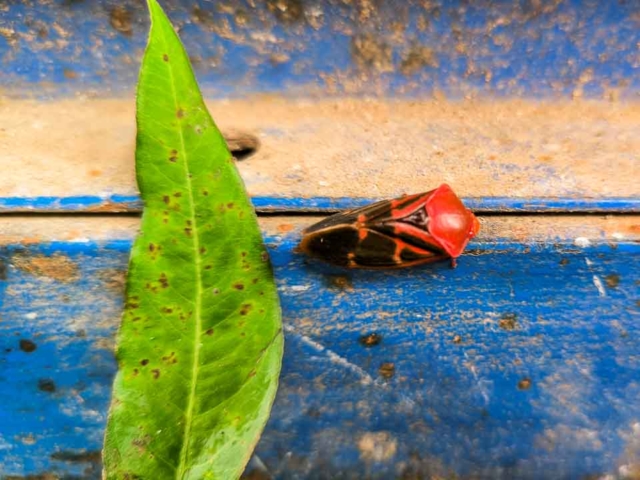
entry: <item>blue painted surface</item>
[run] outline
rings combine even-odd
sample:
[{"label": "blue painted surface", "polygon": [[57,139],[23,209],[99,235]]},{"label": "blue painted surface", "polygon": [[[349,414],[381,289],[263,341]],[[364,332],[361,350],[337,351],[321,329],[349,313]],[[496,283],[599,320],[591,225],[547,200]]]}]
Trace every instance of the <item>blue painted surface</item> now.
[{"label": "blue painted surface", "polygon": [[[187,47],[205,92],[213,97],[263,92],[281,92],[289,95],[378,94],[399,96],[432,94],[435,90],[457,98],[470,93],[527,97],[567,97],[578,91],[588,97],[601,97],[614,88],[623,97],[632,98],[640,88],[637,54],[640,32],[637,21],[638,5],[637,1],[569,0],[560,2],[508,1],[488,1],[470,2],[459,0],[363,2],[268,0],[263,2],[167,0],[163,2]],[[133,89],[148,26],[144,2],[125,0],[31,2],[17,0],[4,3],[0,18],[0,87],[11,96],[56,96],[87,92],[104,96]]]},{"label": "blue painted surface", "polygon": [[[640,464],[640,377],[640,244],[594,245],[584,249],[567,244],[474,243],[455,270],[444,264],[395,272],[336,271],[293,254],[294,237],[267,237],[281,296],[286,333],[286,347],[281,384],[270,422],[256,452],[275,478],[427,478],[457,475],[487,478],[580,478],[616,473]],[[5,279],[0,282],[0,376],[5,394],[0,403],[0,474],[22,475],[48,472],[98,479],[99,465],[78,460],[77,453],[99,450],[115,365],[110,351],[122,304],[122,280],[130,245],[129,238],[103,243],[63,243],[4,247],[0,252]],[[373,332],[382,335],[381,344],[368,348],[359,343],[359,336]],[[396,371],[391,379],[380,375],[379,366],[392,361]],[[32,340],[38,348],[30,353],[20,350],[20,339]],[[50,455],[61,450],[77,461],[53,460]],[[42,260],[53,260],[58,268],[47,269]],[[48,387],[43,378],[55,383],[55,392]]]},{"label": "blue painted surface", "polygon": [[[536,198],[498,197],[468,197],[462,199],[469,208],[482,213],[502,213],[506,212],[525,213],[552,213],[556,212],[573,213],[640,213],[640,198],[630,197],[589,198],[569,197]],[[62,212],[75,213],[96,211],[107,212],[142,212],[142,204],[139,197],[126,195],[55,197],[0,197],[0,213],[31,212]],[[338,197],[310,197],[306,198],[296,197],[254,196],[251,201],[258,212],[266,213],[275,212],[311,212],[330,213],[345,209],[363,206],[382,199],[372,198]]]}]

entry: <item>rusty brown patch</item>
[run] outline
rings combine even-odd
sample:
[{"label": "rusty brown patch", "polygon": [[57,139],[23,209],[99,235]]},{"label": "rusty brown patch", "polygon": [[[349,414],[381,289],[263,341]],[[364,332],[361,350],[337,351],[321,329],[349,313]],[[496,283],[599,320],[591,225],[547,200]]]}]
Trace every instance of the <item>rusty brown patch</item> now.
[{"label": "rusty brown patch", "polygon": [[395,367],[394,363],[390,362],[385,362],[380,365],[378,372],[381,377],[388,379],[392,378],[395,374]]},{"label": "rusty brown patch", "polygon": [[353,291],[353,286],[351,280],[348,276],[342,275],[332,275],[325,277],[329,288],[337,289],[343,291]]},{"label": "rusty brown patch", "polygon": [[294,225],[293,225],[289,223],[285,223],[283,224],[279,224],[277,227],[277,231],[280,233],[286,233],[291,231],[294,229]]},{"label": "rusty brown patch", "polygon": [[73,463],[96,463],[101,461],[101,453],[99,450],[85,451],[76,451],[64,450],[53,453],[50,456],[51,459],[61,461]]},{"label": "rusty brown patch", "polygon": [[302,0],[267,0],[267,9],[273,14],[277,21],[289,25],[299,23],[303,21],[305,17],[304,12],[304,6]]},{"label": "rusty brown patch", "polygon": [[52,379],[48,378],[42,378],[38,380],[38,390],[48,393],[53,393],[56,391],[56,387],[55,383]]},{"label": "rusty brown patch", "polygon": [[98,279],[102,281],[105,288],[110,291],[119,294],[125,291],[124,290],[126,279],[126,271],[121,269],[115,268],[108,268],[100,271],[97,275]]},{"label": "rusty brown patch", "polygon": [[391,72],[394,70],[392,60],[392,51],[391,47],[375,35],[366,34],[353,37],[351,44],[351,55],[354,62],[359,68],[367,70],[373,70],[380,73],[387,72]]},{"label": "rusty brown patch", "polygon": [[454,335],[452,342],[455,344],[460,344],[462,341],[462,337],[459,335]]},{"label": "rusty brown patch", "polygon": [[28,339],[21,339],[19,342],[19,346],[20,350],[26,353],[30,353],[34,352],[37,348],[37,345],[32,341]]},{"label": "rusty brown patch", "polygon": [[370,334],[362,335],[359,339],[359,343],[364,346],[367,347],[371,347],[376,346],[380,344],[382,340],[382,336],[376,333],[368,333]]},{"label": "rusty brown patch", "polygon": [[110,24],[113,29],[126,36],[131,36],[133,30],[132,23],[132,14],[128,9],[121,5],[117,5],[109,11],[109,18]]},{"label": "rusty brown patch", "polygon": [[499,327],[504,330],[511,331],[517,328],[517,315],[512,313],[507,313],[503,315],[499,321]]},{"label": "rusty brown patch", "polygon": [[64,282],[71,282],[75,281],[79,278],[78,265],[66,256],[61,254],[55,254],[50,256],[40,255],[32,255],[19,253],[13,256],[12,261],[13,265],[20,270],[35,276],[50,278],[57,281]]},{"label": "rusty brown patch", "polygon": [[528,390],[532,387],[532,382],[530,378],[526,377],[525,377],[518,382],[517,386],[518,390]]},{"label": "rusty brown patch", "polygon": [[417,73],[426,67],[438,67],[438,61],[434,51],[430,48],[420,45],[418,45],[411,48],[403,58],[400,65],[400,71],[405,75],[412,75]]},{"label": "rusty brown patch", "polygon": [[606,285],[610,288],[617,288],[620,282],[620,276],[617,274],[610,274],[605,277],[605,281]]}]

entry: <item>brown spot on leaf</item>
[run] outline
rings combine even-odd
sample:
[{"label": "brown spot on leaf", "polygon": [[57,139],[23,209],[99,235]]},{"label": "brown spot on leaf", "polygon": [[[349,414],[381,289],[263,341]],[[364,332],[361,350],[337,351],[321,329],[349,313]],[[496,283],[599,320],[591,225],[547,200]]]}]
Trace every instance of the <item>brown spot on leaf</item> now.
[{"label": "brown spot on leaf", "polygon": [[167,277],[165,273],[161,273],[161,274],[158,281],[159,281],[161,287],[164,288],[168,288],[169,286],[169,282]]},{"label": "brown spot on leaf", "polygon": [[251,311],[252,307],[252,305],[248,303],[244,304],[243,304],[240,310],[240,314],[244,316],[245,315],[246,315]]},{"label": "brown spot on leaf", "polygon": [[191,237],[192,233],[192,228],[188,227],[185,227],[184,230],[185,234],[189,237]]},{"label": "brown spot on leaf", "polygon": [[261,254],[261,259],[264,263],[265,262],[269,261],[269,256],[268,252],[264,251]]},{"label": "brown spot on leaf", "polygon": [[163,313],[173,313],[173,309],[168,307],[163,307],[162,310]]},{"label": "brown spot on leaf", "polygon": [[206,270],[209,270],[213,268],[212,265],[207,265],[203,268]]},{"label": "brown spot on leaf", "polygon": [[205,332],[206,335],[208,336],[212,336],[214,332],[214,329],[212,328],[208,328]]},{"label": "brown spot on leaf", "polygon": [[37,345],[32,341],[28,339],[21,339],[19,342],[19,347],[22,351],[27,353],[31,353],[37,349]]},{"label": "brown spot on leaf", "polygon": [[530,378],[526,377],[524,378],[518,382],[517,386],[518,390],[527,390],[531,388],[532,382]]},{"label": "brown spot on leaf", "polygon": [[152,369],[151,371],[154,379],[158,379],[160,375],[160,370],[158,369]]},{"label": "brown spot on leaf", "polygon": [[56,386],[53,380],[48,378],[42,378],[38,380],[38,389],[41,391],[49,393],[54,393],[56,390]]},{"label": "brown spot on leaf", "polygon": [[234,288],[238,290],[243,290],[245,287],[243,283],[242,283],[239,282],[232,285],[233,287]]},{"label": "brown spot on leaf", "polygon": [[199,252],[201,254],[205,254],[207,250],[206,249],[205,247],[200,247]]},{"label": "brown spot on leaf", "polygon": [[149,360],[147,359],[142,359],[140,362],[140,363],[142,366],[146,366],[149,362]]},{"label": "brown spot on leaf", "polygon": [[153,243],[149,243],[149,246],[148,247],[150,252],[154,252],[156,249],[155,245]]},{"label": "brown spot on leaf", "polygon": [[183,118],[185,114],[184,110],[181,108],[179,108],[176,112],[176,117],[179,118]]},{"label": "brown spot on leaf", "polygon": [[617,274],[610,274],[605,277],[605,281],[606,285],[610,288],[617,288],[620,282],[620,276]]},{"label": "brown spot on leaf", "polygon": [[376,346],[380,344],[382,340],[382,336],[374,332],[375,333],[371,333],[364,335],[360,336],[359,341],[360,344],[366,347],[371,347]]},{"label": "brown spot on leaf", "polygon": [[203,190],[202,193],[204,196],[208,196],[209,194],[210,193],[206,190]]},{"label": "brown spot on leaf", "polygon": [[178,198],[182,197],[182,193],[180,192],[176,192],[173,194],[174,198]]},{"label": "brown spot on leaf", "polygon": [[175,150],[171,150],[170,154],[169,159],[170,162],[175,163],[177,160],[178,154],[177,150],[173,149]]},{"label": "brown spot on leaf", "polygon": [[387,379],[392,378],[395,374],[395,367],[394,363],[388,362],[383,362],[379,368],[378,372],[380,376]]},{"label": "brown spot on leaf", "polygon": [[165,53],[162,58],[163,58],[163,61],[168,62],[169,60],[169,56]]},{"label": "brown spot on leaf", "polygon": [[230,202],[226,204],[226,207],[229,209],[233,209],[234,207],[234,203],[232,202]]},{"label": "brown spot on leaf", "polygon": [[[168,205],[170,202],[170,197],[168,195],[164,195],[162,198],[163,202]],[[166,215],[168,215],[168,212],[166,211],[162,212]]]}]

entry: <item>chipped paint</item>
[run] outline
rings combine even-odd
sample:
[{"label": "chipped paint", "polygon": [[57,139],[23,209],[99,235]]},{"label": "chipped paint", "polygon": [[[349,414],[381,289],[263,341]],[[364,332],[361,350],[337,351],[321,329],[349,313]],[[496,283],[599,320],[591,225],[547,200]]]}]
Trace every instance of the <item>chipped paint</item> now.
[{"label": "chipped paint", "polygon": [[[510,233],[512,240],[477,241],[473,247],[477,254],[464,257],[456,269],[438,265],[404,272],[349,272],[350,291],[328,287],[332,277],[343,273],[310,264],[292,251],[297,236],[278,233],[282,218],[263,219],[270,256],[279,282],[284,317],[287,323],[287,345],[279,395],[256,453],[273,477],[304,476],[320,469],[333,478],[345,471],[363,472],[370,468],[372,478],[396,478],[402,475],[485,476],[517,478],[526,474],[541,478],[632,473],[637,463],[637,399],[640,394],[637,314],[640,282],[636,268],[639,244],[629,241],[612,245],[599,233],[584,236],[595,240],[587,247],[575,248],[575,228],[585,228],[589,221],[568,218],[563,241],[540,243],[535,235],[522,244],[523,232],[513,233],[510,221],[487,216],[488,231]],[[9,403],[0,402],[3,435],[0,439],[0,464],[9,474],[24,475],[53,471],[82,476],[83,464],[50,459],[53,453],[99,450],[114,366],[111,348],[121,309],[122,291],[117,279],[125,266],[136,223],[124,218],[126,235],[114,239],[105,219],[90,218],[83,227],[104,239],[99,243],[12,244],[0,248],[0,257],[7,266],[6,280],[0,281],[2,317],[0,324],[0,375],[13,393]],[[13,267],[10,261],[15,250],[29,257],[65,255],[78,266],[78,280],[60,283]],[[603,280],[614,273],[620,277],[615,288],[603,283],[608,297],[600,297],[591,280],[594,274]],[[363,344],[360,337],[374,332],[384,339],[373,347]],[[386,379],[377,375],[382,364],[393,364],[394,375]],[[43,225],[52,237],[58,236],[53,218]],[[534,219],[530,232],[546,231],[541,219]],[[594,220],[597,230],[620,217]],[[287,222],[300,227],[314,219],[291,219]],[[286,285],[308,285],[304,292],[287,290]],[[29,231],[38,221],[21,223]],[[37,313],[35,321],[23,318],[28,313]],[[549,217],[550,228],[558,219]]]}]

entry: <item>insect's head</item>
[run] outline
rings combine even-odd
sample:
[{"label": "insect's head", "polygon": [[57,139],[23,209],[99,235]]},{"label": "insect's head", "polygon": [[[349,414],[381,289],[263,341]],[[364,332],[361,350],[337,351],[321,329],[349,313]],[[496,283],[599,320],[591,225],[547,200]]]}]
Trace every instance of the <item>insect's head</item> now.
[{"label": "insect's head", "polygon": [[435,190],[427,202],[427,211],[430,219],[429,230],[431,234],[451,257],[456,258],[461,254],[470,239],[477,235],[480,229],[480,223],[473,213],[465,207],[460,199],[446,183]]}]

